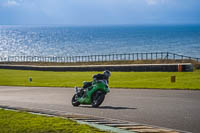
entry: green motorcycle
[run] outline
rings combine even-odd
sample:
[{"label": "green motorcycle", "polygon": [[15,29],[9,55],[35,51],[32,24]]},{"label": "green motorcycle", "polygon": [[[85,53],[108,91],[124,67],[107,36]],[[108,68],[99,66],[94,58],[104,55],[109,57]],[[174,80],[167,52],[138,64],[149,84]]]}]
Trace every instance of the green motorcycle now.
[{"label": "green motorcycle", "polygon": [[72,98],[72,105],[75,106],[79,106],[81,104],[88,105],[92,105],[92,107],[99,107],[102,103],[104,100],[105,96],[109,91],[110,93],[110,89],[109,88],[106,80],[94,80],[91,85],[87,88],[83,90],[83,89],[75,87],[75,93],[73,97]]}]

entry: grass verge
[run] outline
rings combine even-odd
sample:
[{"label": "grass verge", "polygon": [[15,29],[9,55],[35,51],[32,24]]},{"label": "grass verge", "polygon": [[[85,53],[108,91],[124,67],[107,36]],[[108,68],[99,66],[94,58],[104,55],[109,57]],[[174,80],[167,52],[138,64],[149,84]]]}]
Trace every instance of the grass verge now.
[{"label": "grass verge", "polygon": [[0,109],[0,132],[7,133],[102,133],[105,131],[101,131],[95,128],[91,127],[87,125],[79,124],[71,120],[64,119],[56,117],[50,117],[37,115],[24,112],[18,112]]},{"label": "grass verge", "polygon": [[[200,70],[196,70],[193,72],[113,72],[111,73],[110,84],[109,84],[111,88],[145,88],[178,89],[193,89],[200,90]],[[59,87],[72,87],[77,86],[81,87],[83,81],[91,81],[93,75],[99,73],[97,72],[64,72],[36,71],[18,70],[14,70],[0,69],[0,85],[3,86],[45,86],[54,87],[52,86]],[[171,83],[171,76],[176,76],[176,81],[175,83]],[[30,77],[32,77],[32,82],[28,82]]]}]

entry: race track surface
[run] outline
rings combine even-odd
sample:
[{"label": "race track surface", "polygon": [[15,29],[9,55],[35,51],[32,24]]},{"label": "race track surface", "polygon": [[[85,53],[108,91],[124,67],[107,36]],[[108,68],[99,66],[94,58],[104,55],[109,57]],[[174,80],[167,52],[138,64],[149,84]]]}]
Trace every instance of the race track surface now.
[{"label": "race track surface", "polygon": [[71,99],[74,93],[74,89],[72,88],[41,87],[16,87],[0,86],[0,105],[5,105],[22,107],[29,108],[37,108],[64,111],[67,113],[77,113],[89,115],[93,115],[103,117],[116,119],[123,120],[145,124],[147,124],[169,128],[187,131],[195,133],[200,133],[200,91],[180,90],[158,90],[136,89],[111,89],[111,91],[106,97],[103,103],[100,108],[91,108],[91,106],[87,106],[73,107],[71,104]]}]

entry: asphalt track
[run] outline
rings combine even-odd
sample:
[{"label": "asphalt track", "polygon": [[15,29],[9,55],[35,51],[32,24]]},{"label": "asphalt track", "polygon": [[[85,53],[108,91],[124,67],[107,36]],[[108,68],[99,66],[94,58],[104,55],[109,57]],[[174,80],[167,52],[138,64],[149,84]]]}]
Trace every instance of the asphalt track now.
[{"label": "asphalt track", "polygon": [[89,115],[93,115],[103,117],[123,120],[140,123],[153,125],[196,133],[200,133],[200,91],[178,90],[158,90],[136,89],[111,89],[111,93],[107,94],[104,102],[100,108],[92,108],[89,106],[72,107],[71,102],[71,98],[74,92],[75,91],[71,88],[41,87],[12,87],[0,86],[0,105],[4,105],[15,106],[29,108],[38,108],[55,110],[64,111],[67,113],[77,113]]}]

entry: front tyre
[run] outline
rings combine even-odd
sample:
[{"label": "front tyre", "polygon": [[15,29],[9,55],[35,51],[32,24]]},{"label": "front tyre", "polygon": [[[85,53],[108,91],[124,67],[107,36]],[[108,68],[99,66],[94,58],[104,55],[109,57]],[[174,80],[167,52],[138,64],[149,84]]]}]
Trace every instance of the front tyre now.
[{"label": "front tyre", "polygon": [[73,94],[75,95],[72,97],[72,105],[75,106],[79,106],[80,104],[80,102],[76,99],[78,99],[78,95],[77,94]]},{"label": "front tyre", "polygon": [[101,91],[98,91],[95,93],[94,94],[92,97],[92,107],[99,107],[99,105],[101,105],[104,100],[105,97],[105,93]]}]

